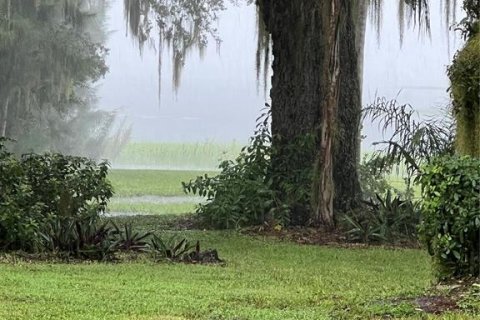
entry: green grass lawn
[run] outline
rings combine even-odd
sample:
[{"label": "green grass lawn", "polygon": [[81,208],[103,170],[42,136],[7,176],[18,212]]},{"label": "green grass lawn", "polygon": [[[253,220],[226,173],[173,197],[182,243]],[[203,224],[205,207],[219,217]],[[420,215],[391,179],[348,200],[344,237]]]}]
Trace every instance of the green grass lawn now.
[{"label": "green grass lawn", "polygon": [[226,266],[209,266],[143,262],[135,262],[119,264],[79,264],[75,265],[36,263],[0,264],[0,319],[336,319],[340,318],[351,319],[355,314],[360,319],[377,314],[396,313],[418,315],[412,306],[393,306],[392,299],[398,297],[411,297],[421,295],[429,285],[432,278],[427,255],[419,250],[388,250],[379,248],[361,249],[349,249],[307,246],[243,236],[230,232],[192,232],[185,232],[192,239],[200,239],[205,247],[216,247],[227,262]]},{"label": "green grass lawn", "polygon": [[[187,182],[195,178],[200,175],[203,175],[207,172],[199,171],[151,170],[111,170],[109,174],[109,178],[113,186],[114,186],[115,196],[122,197],[146,195],[167,196],[185,196],[181,183],[183,181]],[[209,175],[215,175],[215,172],[208,172]]]},{"label": "green grass lawn", "polygon": [[[200,240],[203,249],[216,247],[221,258],[226,260],[226,266],[213,266],[159,263],[143,260],[121,263],[92,263],[70,264],[18,261],[0,262],[0,319],[140,319],[144,320],[175,319],[235,320],[254,319],[380,319],[392,317],[408,319],[476,319],[472,314],[450,314],[439,316],[428,316],[420,312],[408,299],[423,295],[432,284],[433,276],[429,257],[424,250],[369,248],[347,248],[306,246],[264,238],[244,236],[234,232],[212,231],[176,231],[192,240]],[[113,170],[109,176],[118,194],[110,206],[110,211],[139,212],[159,215],[115,218],[118,223],[131,222],[139,230],[161,230],[174,228],[175,215],[193,207],[193,203],[175,203],[133,202],[118,198],[144,195],[163,196],[184,196],[179,181],[192,179],[202,172],[135,170]]]},{"label": "green grass lawn", "polygon": [[152,203],[138,202],[128,203],[116,202],[114,199],[108,206],[108,211],[111,212],[130,213],[156,215],[174,214],[178,215],[179,214],[193,213],[195,210],[195,203],[180,203],[164,204]]}]

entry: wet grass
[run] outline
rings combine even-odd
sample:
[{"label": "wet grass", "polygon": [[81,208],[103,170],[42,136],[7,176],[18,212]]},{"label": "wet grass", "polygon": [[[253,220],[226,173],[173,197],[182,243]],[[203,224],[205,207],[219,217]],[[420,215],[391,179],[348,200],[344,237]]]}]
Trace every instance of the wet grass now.
[{"label": "wet grass", "polygon": [[[112,169],[109,174],[109,178],[115,190],[115,196],[109,206],[109,211],[114,212],[132,213],[153,214],[165,214],[169,213],[176,214],[193,212],[195,206],[189,201],[183,201],[179,198],[178,203],[170,203],[166,204],[158,203],[153,203],[139,199],[135,202],[131,201],[128,204],[123,201],[118,201],[118,198],[127,197],[145,196],[170,197],[192,197],[184,193],[181,183],[183,181],[188,181],[206,173],[212,177],[218,172],[212,171],[191,171],[169,170],[148,170]],[[400,190],[405,188],[403,180],[397,176],[392,176],[387,178],[392,186]],[[414,194],[420,194],[420,190],[417,186]]]},{"label": "wet grass", "polygon": [[[149,195],[158,196],[186,196],[181,185],[181,181],[188,181],[206,173],[203,171],[186,171],[164,170],[111,170],[109,174],[109,178],[114,188],[116,198],[117,197],[123,197]],[[215,172],[209,172],[210,175],[215,175]]]},{"label": "wet grass", "polygon": [[123,213],[127,214],[129,213],[138,214],[159,215],[174,214],[176,215],[192,213],[195,211],[195,203],[190,202],[184,203],[159,203],[137,202],[125,203],[127,202],[116,202],[114,199],[108,206],[108,212],[115,213]]},{"label": "wet grass", "polygon": [[[244,236],[231,232],[207,231],[186,231],[185,235],[192,239],[199,239],[204,247],[216,247],[227,262],[225,267],[143,262],[139,261],[121,264],[107,264],[99,263],[74,265],[20,262],[16,264],[0,264],[2,275],[0,279],[0,319],[340,319],[367,318],[376,314],[380,315],[397,310],[399,306],[390,306],[377,302],[396,297],[410,297],[421,295],[430,284],[431,274],[428,257],[424,252],[416,250],[388,250],[379,248],[355,249],[303,246],[290,243]],[[403,315],[419,315],[412,307],[403,306]],[[136,223],[142,223],[139,216]]]},{"label": "wet grass", "polygon": [[175,169],[184,170],[217,170],[220,160],[236,158],[244,144],[234,141],[227,143],[220,143],[212,141],[190,143],[186,142],[182,143],[163,143],[129,142],[116,159],[112,159],[115,167],[138,168]]},{"label": "wet grass", "polygon": [[[203,319],[207,320],[242,319],[368,319],[377,318],[428,319],[476,319],[473,314],[450,314],[436,317],[423,314],[414,304],[406,302],[424,294],[433,280],[430,259],[423,250],[371,248],[347,248],[307,246],[260,237],[250,237],[233,232],[192,230],[179,233],[193,240],[200,240],[203,249],[215,247],[227,262],[226,266],[211,266],[159,263],[141,260],[119,264],[105,263],[66,264],[20,261],[0,262],[0,319]],[[112,170],[110,178],[121,197],[147,195],[168,196],[183,195],[178,182],[196,176],[199,172]],[[192,203],[175,203],[133,202],[118,198],[113,200],[111,210],[155,213],[159,215],[113,218],[119,223],[132,223],[139,230],[162,230],[176,228],[174,214],[187,209]]]}]

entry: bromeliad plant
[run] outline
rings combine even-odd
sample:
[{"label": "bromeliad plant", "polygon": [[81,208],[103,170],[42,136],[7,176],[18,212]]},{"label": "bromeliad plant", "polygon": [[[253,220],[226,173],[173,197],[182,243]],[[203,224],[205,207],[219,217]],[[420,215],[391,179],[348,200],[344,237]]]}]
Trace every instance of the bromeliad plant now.
[{"label": "bromeliad plant", "polygon": [[170,239],[166,240],[162,239],[163,238],[156,234],[154,234],[150,242],[152,252],[157,256],[161,258],[165,258],[173,261],[177,261],[181,260],[191,252],[194,248],[199,246],[198,241],[196,245],[191,243],[185,238],[179,238],[174,235]]},{"label": "bromeliad plant", "polygon": [[392,191],[388,190],[385,195],[376,194],[376,197],[364,202],[365,206],[361,211],[351,213],[344,216],[344,227],[346,230],[347,239],[351,241],[367,243],[387,243],[394,244],[400,242],[410,242],[416,240],[417,230],[417,226],[420,222],[420,211],[418,202],[414,202],[410,199],[403,199],[398,195],[393,195]]},{"label": "bromeliad plant", "polygon": [[151,232],[145,232],[135,231],[132,224],[124,224],[122,229],[113,224],[117,234],[119,235],[118,244],[118,249],[125,251],[148,251],[149,247],[148,239],[154,234]]}]

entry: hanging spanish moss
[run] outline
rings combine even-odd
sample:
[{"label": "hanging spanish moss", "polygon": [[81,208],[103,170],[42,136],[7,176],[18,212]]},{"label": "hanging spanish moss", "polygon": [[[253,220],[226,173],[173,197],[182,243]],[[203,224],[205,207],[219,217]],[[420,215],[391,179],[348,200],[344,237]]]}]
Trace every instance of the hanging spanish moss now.
[{"label": "hanging spanish moss", "polygon": [[[177,91],[181,82],[181,74],[187,56],[192,50],[196,50],[201,58],[210,37],[218,46],[221,42],[214,23],[218,20],[218,14],[225,9],[223,0],[190,0],[186,1],[178,0],[124,0],[125,15],[129,30],[138,41],[140,50],[146,42],[153,43],[152,30],[158,30],[159,44],[159,72],[161,81],[162,50],[165,48],[171,51],[173,68],[172,73],[173,90]],[[156,28],[152,26],[152,21],[156,21]]]},{"label": "hanging spanish moss", "polygon": [[261,17],[261,13],[259,8],[257,5],[257,13],[256,17],[257,29],[257,38],[256,61],[256,67],[257,87],[257,91],[259,88],[263,88],[265,98],[267,95],[268,81],[268,77],[270,69],[271,63],[271,39],[270,35],[267,31],[263,18]]},{"label": "hanging spanish moss", "polygon": [[[405,29],[408,28],[417,29],[420,35],[425,35],[430,36],[431,31],[430,12],[430,5],[436,2],[428,0],[398,0],[398,7],[397,14],[398,18],[399,36],[400,43],[403,44]],[[370,19],[376,30],[377,34],[377,40],[379,37],[383,19],[384,0],[369,0],[369,13]],[[443,20],[446,27],[446,33],[448,38],[451,25],[456,21],[457,9],[457,0],[441,0],[440,6],[444,12],[443,16]]]},{"label": "hanging spanish moss", "polygon": [[450,91],[453,101],[453,111],[456,119],[457,129],[456,146],[459,153],[463,155],[468,155],[480,158],[480,0],[464,0],[464,8],[467,14],[467,18],[463,20],[459,27],[463,32],[464,36],[467,40],[465,46],[460,50],[456,54],[452,64],[448,69],[448,73],[451,83]]}]

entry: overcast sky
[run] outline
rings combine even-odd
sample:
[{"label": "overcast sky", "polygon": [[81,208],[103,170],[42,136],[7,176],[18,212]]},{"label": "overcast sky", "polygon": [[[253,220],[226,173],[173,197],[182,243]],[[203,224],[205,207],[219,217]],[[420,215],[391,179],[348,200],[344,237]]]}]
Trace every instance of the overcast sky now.
[{"label": "overcast sky", "polygon": [[[218,28],[222,43],[219,52],[212,40],[202,59],[195,52],[188,56],[182,75],[181,85],[176,95],[173,90],[171,57],[168,50],[164,50],[162,57],[163,64],[161,81],[157,69],[159,52],[153,47],[145,47],[141,57],[134,40],[127,35],[123,9],[123,1],[113,0],[108,13],[107,29],[111,32],[106,46],[111,50],[107,62],[111,70],[99,86],[99,104],[102,109],[117,110],[122,117],[126,116],[133,127],[132,139],[136,140],[159,141],[203,141],[207,140],[226,141],[246,141],[253,131],[256,117],[266,101],[262,90],[257,88],[255,64],[256,40],[256,15],[254,6],[229,7],[221,16],[218,22]],[[441,15],[440,1],[432,1],[431,16],[431,37],[419,35],[417,31],[406,31],[402,48],[399,39],[396,1],[386,1],[383,23],[379,41],[373,27],[369,25],[366,36],[363,104],[373,101],[376,95],[394,99],[400,91],[399,101],[413,105],[423,114],[435,114],[448,103],[446,68],[461,40],[452,33],[448,36]],[[365,145],[378,139],[378,130],[366,123],[363,128],[367,137]],[[162,86],[161,102],[158,93],[159,80]]]}]

